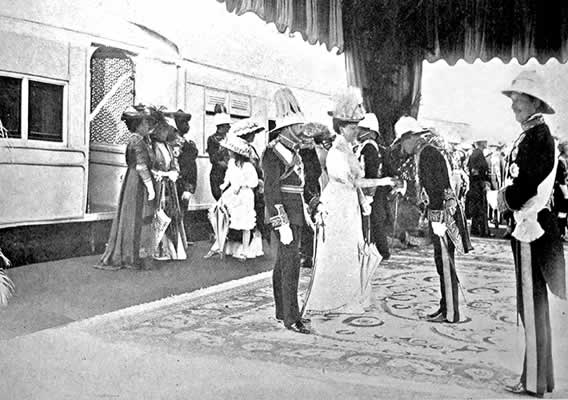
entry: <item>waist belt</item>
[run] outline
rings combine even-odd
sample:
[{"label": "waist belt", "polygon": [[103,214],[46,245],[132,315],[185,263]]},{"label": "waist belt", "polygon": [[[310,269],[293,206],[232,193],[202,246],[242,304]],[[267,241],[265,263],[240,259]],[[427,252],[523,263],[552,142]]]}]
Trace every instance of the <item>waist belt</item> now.
[{"label": "waist belt", "polygon": [[304,190],[304,187],[302,186],[287,185],[283,185],[280,187],[280,191],[284,193],[303,194]]},{"label": "waist belt", "polygon": [[445,220],[444,216],[445,214],[444,210],[434,210],[428,209],[427,215],[428,221],[433,222],[438,222],[443,223]]}]

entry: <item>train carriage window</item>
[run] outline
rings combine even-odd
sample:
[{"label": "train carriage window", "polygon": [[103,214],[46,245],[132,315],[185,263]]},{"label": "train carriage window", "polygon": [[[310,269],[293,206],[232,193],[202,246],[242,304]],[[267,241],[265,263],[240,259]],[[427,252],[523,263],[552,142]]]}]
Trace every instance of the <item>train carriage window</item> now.
[{"label": "train carriage window", "polygon": [[90,140],[91,144],[120,145],[127,144],[131,134],[121,120],[122,112],[129,106],[134,105],[134,63],[125,51],[118,49],[106,47],[100,47],[92,54],[90,67],[91,81],[91,104],[90,125]]},{"label": "train carriage window", "polygon": [[21,125],[20,121],[21,115],[21,103],[22,79],[14,78],[12,77],[0,76],[0,119],[4,128],[6,129],[8,138],[21,138]]},{"label": "train carriage window", "polygon": [[7,76],[0,74],[0,119],[9,139],[19,139],[25,142],[30,140],[39,141],[64,142],[64,115],[65,89],[66,83],[48,79],[38,78],[17,74],[11,74]]},{"label": "train carriage window", "polygon": [[63,139],[62,135],[63,127],[62,121],[63,111],[63,86],[55,85],[41,82],[29,81],[28,132],[28,139],[61,142]]}]

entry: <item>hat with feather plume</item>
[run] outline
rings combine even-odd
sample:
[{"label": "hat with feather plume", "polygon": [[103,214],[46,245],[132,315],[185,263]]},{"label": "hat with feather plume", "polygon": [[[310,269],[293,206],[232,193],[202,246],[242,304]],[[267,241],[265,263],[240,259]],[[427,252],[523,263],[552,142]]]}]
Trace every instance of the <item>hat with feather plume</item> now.
[{"label": "hat with feather plume", "polygon": [[338,93],[332,98],[334,105],[334,109],[328,112],[328,115],[335,119],[346,122],[350,122],[357,123],[363,120],[365,116],[365,112],[359,91],[353,87],[348,87],[348,88]]}]

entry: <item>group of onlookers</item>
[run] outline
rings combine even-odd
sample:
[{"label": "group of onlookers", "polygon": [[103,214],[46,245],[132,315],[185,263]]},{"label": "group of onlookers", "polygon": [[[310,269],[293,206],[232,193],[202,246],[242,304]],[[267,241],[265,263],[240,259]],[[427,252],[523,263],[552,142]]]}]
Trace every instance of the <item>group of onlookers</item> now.
[{"label": "group of onlookers", "polygon": [[197,149],[188,134],[191,115],[180,110],[171,112],[144,105],[139,105],[123,111],[122,118],[131,133],[125,153],[127,168],[120,191],[117,213],[114,219],[106,249],[97,268],[111,270],[117,270],[122,268],[141,269],[151,269],[155,260],[186,259],[187,238],[185,230],[183,209],[195,191],[197,172],[196,161]]}]

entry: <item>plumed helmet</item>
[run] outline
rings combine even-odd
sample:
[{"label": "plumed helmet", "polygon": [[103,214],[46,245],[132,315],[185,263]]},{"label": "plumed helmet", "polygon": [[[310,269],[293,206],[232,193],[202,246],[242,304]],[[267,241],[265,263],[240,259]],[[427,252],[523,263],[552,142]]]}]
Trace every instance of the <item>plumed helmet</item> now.
[{"label": "plumed helmet", "polygon": [[301,124],[305,123],[305,117],[296,98],[292,92],[288,87],[284,87],[277,90],[274,95],[275,117],[275,126],[271,131],[271,133],[292,125]]}]

